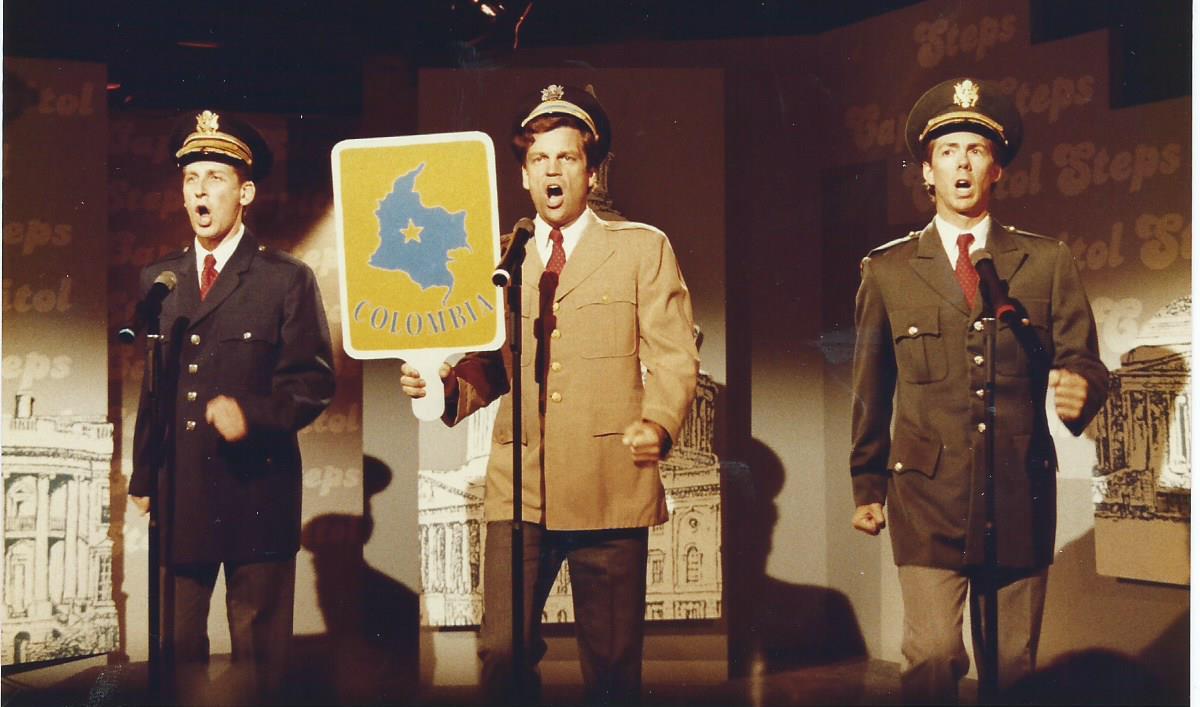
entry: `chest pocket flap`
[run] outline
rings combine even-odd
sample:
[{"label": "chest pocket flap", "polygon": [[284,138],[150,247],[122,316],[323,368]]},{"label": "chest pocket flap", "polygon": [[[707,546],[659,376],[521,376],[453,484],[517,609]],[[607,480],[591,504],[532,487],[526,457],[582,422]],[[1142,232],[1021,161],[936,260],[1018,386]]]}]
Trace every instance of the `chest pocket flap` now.
[{"label": "chest pocket flap", "polygon": [[939,308],[935,306],[897,310],[891,317],[891,325],[896,351],[897,364],[902,380],[909,383],[929,383],[944,379],[948,373],[947,358],[940,328]]}]

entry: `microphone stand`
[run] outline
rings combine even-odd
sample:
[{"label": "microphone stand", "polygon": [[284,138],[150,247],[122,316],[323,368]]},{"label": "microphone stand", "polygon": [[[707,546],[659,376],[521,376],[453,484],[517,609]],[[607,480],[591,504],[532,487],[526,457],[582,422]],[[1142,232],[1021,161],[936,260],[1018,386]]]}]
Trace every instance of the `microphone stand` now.
[{"label": "microphone stand", "polygon": [[513,435],[512,454],[513,512],[511,531],[511,584],[513,693],[519,699],[524,696],[525,669],[524,618],[524,558],[522,512],[523,503],[522,428],[523,416],[521,362],[523,333],[522,328],[522,274],[526,240],[515,235],[509,249],[520,248],[512,257],[511,278],[507,286],[507,327],[511,360],[512,431]]},{"label": "microphone stand", "polygon": [[979,665],[978,700],[980,704],[994,704],[998,694],[998,580],[996,523],[995,436],[996,409],[995,396],[996,373],[995,360],[997,329],[997,320],[991,306],[985,302],[987,313],[982,319],[983,324],[985,367],[984,425],[983,454],[985,461],[984,490],[985,510],[984,565],[982,575],[983,583],[982,600],[983,608],[980,626],[983,637],[983,655]]},{"label": "microphone stand", "polygon": [[[163,499],[159,469],[153,469],[148,530],[148,622],[149,626],[148,685],[151,699],[156,702],[164,702],[163,632],[169,642],[173,641],[173,606],[169,607],[167,622],[162,619],[162,531],[161,526]],[[157,312],[147,320],[145,372],[148,406],[151,421],[147,428],[152,431],[162,430],[164,423],[160,405],[163,337],[160,332],[159,316]],[[169,486],[169,472],[162,475],[163,485]],[[155,441],[166,447],[164,434]],[[170,603],[173,604],[173,587],[168,591]]]}]

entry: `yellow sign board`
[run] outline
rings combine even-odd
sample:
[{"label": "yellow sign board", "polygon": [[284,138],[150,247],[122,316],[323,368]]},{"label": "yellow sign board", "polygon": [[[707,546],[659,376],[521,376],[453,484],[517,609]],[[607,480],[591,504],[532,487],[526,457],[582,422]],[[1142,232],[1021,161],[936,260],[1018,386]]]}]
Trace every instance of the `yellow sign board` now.
[{"label": "yellow sign board", "polygon": [[504,339],[502,292],[492,284],[491,276],[500,255],[494,148],[489,136],[480,132],[346,140],[335,145],[332,154],[334,201],[340,263],[343,340],[347,353],[354,358],[403,358],[417,367],[428,381],[437,381],[436,369],[450,353],[498,348]]}]

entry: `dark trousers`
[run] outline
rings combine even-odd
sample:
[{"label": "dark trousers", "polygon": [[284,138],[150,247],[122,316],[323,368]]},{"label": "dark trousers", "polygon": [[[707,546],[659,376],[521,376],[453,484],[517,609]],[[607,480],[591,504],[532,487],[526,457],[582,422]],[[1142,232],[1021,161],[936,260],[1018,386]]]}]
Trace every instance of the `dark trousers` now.
[{"label": "dark trousers", "polygon": [[645,605],[648,530],[644,528],[582,531],[550,531],[537,524],[523,523],[524,571],[524,614],[522,621],[525,646],[524,689],[518,692],[513,683],[511,570],[512,531],[510,522],[488,522],[484,563],[484,615],[479,637],[479,655],[483,664],[482,682],[486,697],[492,703],[535,704],[540,698],[540,681],[536,666],[547,650],[541,632],[543,610],[562,561],[567,561],[573,597],[577,639],[588,704],[635,704],[640,701]]},{"label": "dark trousers", "polygon": [[172,643],[176,698],[181,704],[230,703],[266,704],[279,699],[286,671],[287,646],[292,634],[295,563],[294,557],[286,561],[242,563],[225,563],[226,604],[231,640],[233,666],[227,679],[218,686],[208,684],[209,641],[207,631],[209,607],[221,563],[176,566],[171,572],[174,591],[174,639]]}]

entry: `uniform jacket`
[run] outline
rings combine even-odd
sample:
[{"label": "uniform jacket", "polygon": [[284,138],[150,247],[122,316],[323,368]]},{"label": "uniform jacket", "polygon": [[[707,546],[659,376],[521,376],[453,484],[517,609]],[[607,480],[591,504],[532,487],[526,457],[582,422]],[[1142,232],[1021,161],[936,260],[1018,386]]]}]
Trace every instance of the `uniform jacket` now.
[{"label": "uniform jacket", "polygon": [[[663,486],[656,468],[637,468],[621,438],[626,426],[643,418],[657,423],[675,440],[694,397],[699,360],[694,340],[691,299],[666,236],[656,229],[631,222],[605,222],[585,212],[591,222],[563,269],[555,294],[557,333],[551,334],[544,420],[540,419],[534,361],[537,344],[533,326],[539,317],[539,280],[544,268],[535,248],[530,247],[522,269],[522,367],[523,519],[557,530],[645,527],[665,522],[668,517]],[[448,408],[445,420],[451,425],[503,395],[495,426],[486,480],[485,515],[488,521],[512,519],[512,484],[513,404],[509,392],[511,361],[507,345],[501,351],[468,355],[455,368],[459,382],[458,404]],[[641,367],[647,368],[644,385]]]},{"label": "uniform jacket", "polygon": [[[856,505],[886,502],[896,564],[957,569],[982,564],[984,557],[984,433],[979,429],[986,413],[980,392],[986,381],[986,355],[981,320],[982,297],[969,309],[932,222],[921,232],[874,250],[863,262],[862,279],[856,302],[857,335],[853,371],[853,443],[850,463]],[[995,430],[997,549],[999,565],[1020,568],[1047,566],[1053,559],[1057,463],[1045,413],[1047,368],[1065,368],[1083,376],[1089,384],[1088,400],[1081,419],[1069,427],[1078,436],[1103,403],[1107,393],[1107,371],[1098,358],[1096,326],[1072,256],[1063,242],[1001,226],[993,219],[987,242],[998,272],[1045,353],[1046,364],[1033,363],[1008,325],[999,323],[996,344]]]},{"label": "uniform jacket", "polygon": [[[200,300],[195,256],[190,247],[147,267],[141,274],[142,292],[147,291],[157,276],[168,269],[177,273],[178,287],[164,300],[160,322],[167,339],[164,349],[161,426],[154,429],[144,381],[135,434],[134,465],[129,494],[146,497],[154,492],[153,475],[159,473],[159,497],[167,497],[165,482],[174,481],[174,504],[167,519],[171,542],[164,539],[171,563],[287,559],[299,546],[302,469],[296,434],[329,404],[335,387],[329,331],[315,277],[308,267],[288,254],[260,245],[247,230],[204,301]],[[207,403],[220,393],[238,400],[250,428],[247,439],[228,444],[204,418]]]}]

